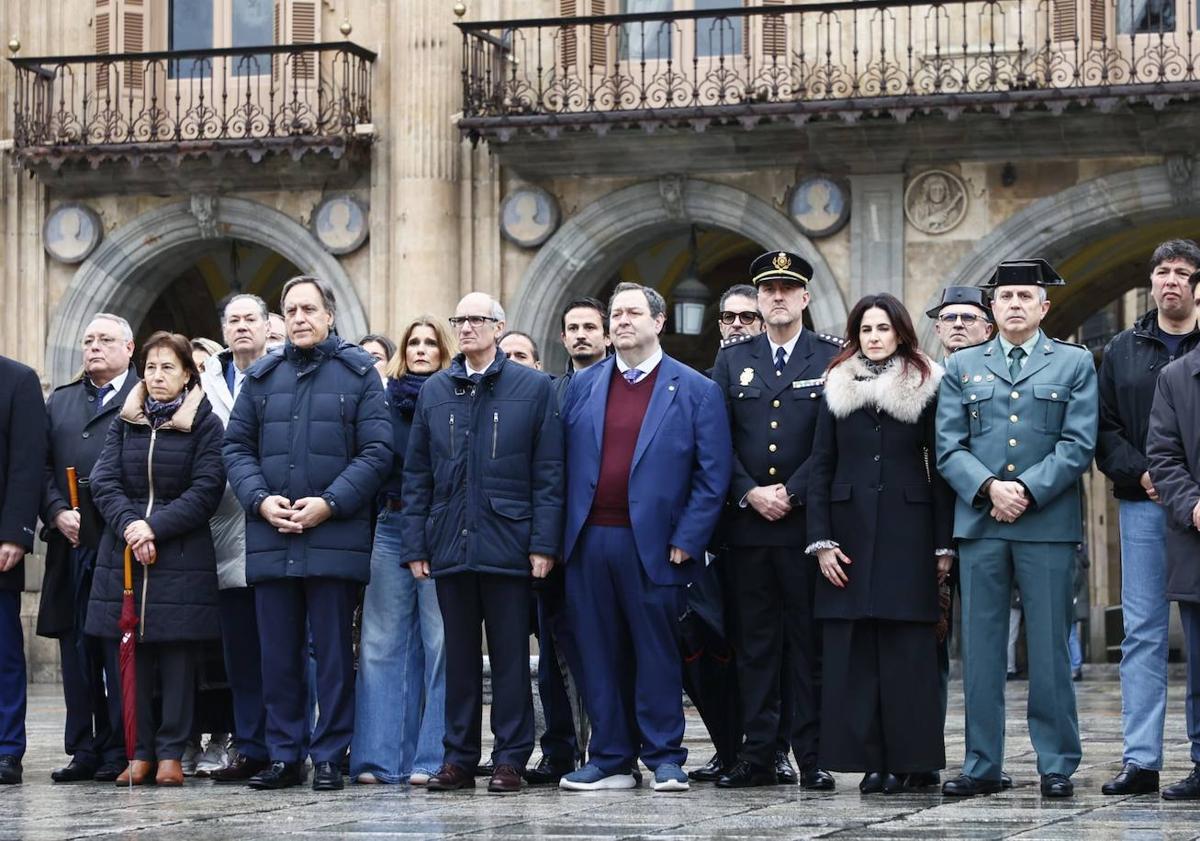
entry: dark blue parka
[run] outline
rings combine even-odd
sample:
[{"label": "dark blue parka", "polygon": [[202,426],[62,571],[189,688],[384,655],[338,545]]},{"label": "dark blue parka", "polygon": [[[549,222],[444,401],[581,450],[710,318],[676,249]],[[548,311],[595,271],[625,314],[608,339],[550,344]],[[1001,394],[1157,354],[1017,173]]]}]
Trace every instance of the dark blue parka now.
[{"label": "dark blue parka", "polygon": [[[287,342],[248,369],[225,434],[224,458],[231,486],[247,512],[247,580],[250,584],[289,577],[326,577],[368,582],[372,541],[370,514],[378,491],[392,466],[391,424],[382,386],[371,357],[358,347],[331,336],[307,352]],[[300,534],[281,534],[257,514],[263,499],[276,494],[293,501],[307,497],[323,497],[334,512],[329,520]]]},{"label": "dark blue parka", "polygon": [[529,554],[560,555],[564,496],[563,432],[551,379],[545,374],[506,360],[500,353],[475,387],[468,378],[462,353],[457,356],[449,368],[432,376],[421,389],[410,435],[403,480],[404,563],[428,559],[435,577],[468,571],[516,576],[530,576]]}]

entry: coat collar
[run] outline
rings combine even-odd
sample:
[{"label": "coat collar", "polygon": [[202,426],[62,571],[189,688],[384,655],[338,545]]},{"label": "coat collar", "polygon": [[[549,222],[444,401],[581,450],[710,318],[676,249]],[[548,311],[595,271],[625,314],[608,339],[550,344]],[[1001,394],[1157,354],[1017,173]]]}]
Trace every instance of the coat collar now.
[{"label": "coat collar", "polygon": [[868,369],[863,359],[856,355],[828,371],[825,383],[825,399],[832,414],[840,420],[861,409],[881,411],[904,423],[916,423],[925,408],[935,397],[944,371],[940,365],[922,354],[931,370],[930,375],[922,380],[920,371],[896,358],[890,367],[877,375]]},{"label": "coat collar", "polygon": [[[202,387],[197,383],[191,386],[183,402],[169,421],[159,427],[159,430],[171,430],[183,432],[191,432],[205,395]],[[148,392],[144,382],[139,381],[126,398],[119,417],[128,423],[146,426],[150,425],[145,413],[144,405]]]}]

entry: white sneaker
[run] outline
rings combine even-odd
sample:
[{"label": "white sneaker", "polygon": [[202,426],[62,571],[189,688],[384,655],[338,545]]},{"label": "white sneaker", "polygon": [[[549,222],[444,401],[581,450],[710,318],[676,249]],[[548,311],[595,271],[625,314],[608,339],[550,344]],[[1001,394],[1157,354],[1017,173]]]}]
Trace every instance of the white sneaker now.
[{"label": "white sneaker", "polygon": [[560,779],[559,786],[562,790],[583,791],[631,789],[638,785],[632,773],[607,775],[594,765],[588,764],[582,768],[564,776]]},{"label": "white sneaker", "polygon": [[409,785],[422,786],[427,784],[431,776],[428,772],[420,771],[416,771],[409,775]]},{"label": "white sneaker", "polygon": [[205,777],[215,771],[222,770],[228,766],[230,761],[229,750],[230,735],[226,734],[212,734],[203,753],[196,758],[196,767],[195,772],[197,777]]},{"label": "white sneaker", "polygon": [[195,776],[197,768],[197,759],[199,752],[196,745],[189,741],[185,746],[181,760],[182,772],[185,777],[190,776]]},{"label": "white sneaker", "polygon": [[355,782],[359,784],[377,784],[380,782],[373,773],[367,772],[362,772],[355,777]]}]

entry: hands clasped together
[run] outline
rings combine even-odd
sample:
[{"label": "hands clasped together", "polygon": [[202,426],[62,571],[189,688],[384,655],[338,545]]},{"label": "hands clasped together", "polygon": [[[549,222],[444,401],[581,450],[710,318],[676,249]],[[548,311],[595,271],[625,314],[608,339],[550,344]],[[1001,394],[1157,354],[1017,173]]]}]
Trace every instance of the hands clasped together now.
[{"label": "hands clasped together", "polygon": [[260,505],[259,512],[261,517],[283,534],[299,534],[308,529],[314,528],[332,517],[332,510],[328,502],[320,497],[305,497],[292,502],[283,496],[273,495],[265,498]]}]

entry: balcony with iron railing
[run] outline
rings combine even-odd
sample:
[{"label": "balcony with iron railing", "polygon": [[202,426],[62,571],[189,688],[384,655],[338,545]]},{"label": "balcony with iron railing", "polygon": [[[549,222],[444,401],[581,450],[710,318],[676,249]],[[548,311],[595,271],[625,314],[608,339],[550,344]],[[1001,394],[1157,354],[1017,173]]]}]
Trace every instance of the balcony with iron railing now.
[{"label": "balcony with iron railing", "polygon": [[268,154],[283,152],[297,157],[309,152],[326,152],[336,158],[371,141],[371,77],[375,53],[349,41],[214,49],[48,57],[17,57],[10,59],[16,70],[14,97],[14,152],[24,166],[47,164],[55,168],[70,160],[86,160],[94,165],[103,160],[168,157],[177,161],[190,156],[241,154],[256,162]]},{"label": "balcony with iron railing", "polygon": [[1039,109],[1057,113],[1069,107],[1094,105],[1107,110],[1120,103],[1141,102],[1156,107],[1200,93],[1200,47],[1195,0],[959,0],[935,3],[888,0],[779,4],[770,0],[754,0],[761,5],[724,9],[700,8],[632,14],[461,23],[463,110],[460,129],[469,136],[507,139],[529,129],[553,136],[564,129],[587,128],[601,132],[615,126],[689,125],[700,132],[710,124],[739,123],[747,128],[776,119],[798,123],[835,114],[848,121],[880,113],[904,120],[916,112],[941,111],[953,116],[965,109],[990,110],[1006,117],[1015,109]]}]

